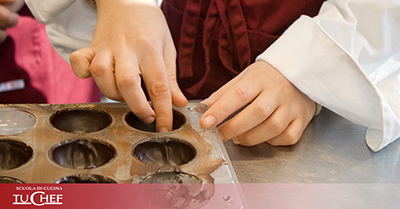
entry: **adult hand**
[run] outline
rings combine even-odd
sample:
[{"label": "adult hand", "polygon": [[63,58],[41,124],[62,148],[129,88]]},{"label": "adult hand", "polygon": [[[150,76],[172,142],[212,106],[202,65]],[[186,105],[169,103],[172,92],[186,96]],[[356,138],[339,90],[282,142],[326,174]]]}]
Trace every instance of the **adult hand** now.
[{"label": "adult hand", "polygon": [[207,128],[217,125],[234,112],[249,103],[249,105],[227,122],[218,127],[218,129],[224,141],[232,139],[234,143],[246,146],[250,146],[265,142],[275,146],[282,145],[293,145],[299,140],[304,130],[314,115],[315,109],[315,103],[289,82],[280,72],[264,61],[257,61],[251,65],[240,74],[218,90],[203,102],[210,107],[201,118],[200,123],[202,127]]},{"label": "adult hand", "polygon": [[[145,123],[152,123],[156,117],[156,127],[158,132],[164,132],[172,130],[172,104],[182,107],[188,103],[177,84],[176,77],[176,52],[171,35],[162,11],[154,0],[96,0],[98,14],[98,18],[94,36],[90,46],[75,52],[70,56],[71,65],[77,77],[84,78],[92,76],[105,96],[114,100],[126,102],[134,114]],[[148,102],[141,85],[142,78],[152,102],[153,110]]]},{"label": "adult hand", "polygon": [[6,39],[7,35],[7,28],[15,26],[18,22],[19,16],[17,13],[22,7],[24,5],[24,1],[22,0],[0,0],[0,45]]}]

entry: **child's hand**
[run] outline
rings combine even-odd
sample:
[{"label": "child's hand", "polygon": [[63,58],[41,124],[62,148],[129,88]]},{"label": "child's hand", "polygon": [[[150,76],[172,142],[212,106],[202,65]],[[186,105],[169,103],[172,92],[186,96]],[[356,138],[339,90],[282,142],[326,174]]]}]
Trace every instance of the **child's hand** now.
[{"label": "child's hand", "polygon": [[315,103],[294,86],[281,74],[277,70],[267,63],[263,61],[259,61],[251,65],[235,78],[222,87],[203,102],[211,108],[201,117],[200,124],[205,128],[219,124],[227,117],[243,106],[250,103],[247,107],[227,122],[218,128],[224,141],[232,139],[234,143],[249,146],[255,145],[266,141],[272,145],[293,145],[299,140],[304,130],[314,115],[315,109]]},{"label": "child's hand", "polygon": [[0,0],[0,45],[6,39],[7,35],[7,28],[15,26],[18,22],[19,16],[17,13],[22,7],[24,5],[24,1],[22,0]]},{"label": "child's hand", "polygon": [[[157,117],[156,124],[157,130],[163,132],[172,130],[172,103],[177,106],[185,106],[187,101],[177,85],[176,78],[176,50],[165,19],[161,10],[154,0],[96,0],[98,15],[98,19],[93,39],[90,46],[72,53],[70,58],[72,67],[77,77],[82,78],[93,77],[104,95],[111,99],[119,101],[125,101],[136,116],[146,123],[150,123]],[[154,112],[148,103],[141,85],[142,78],[150,96]]]},{"label": "child's hand", "polygon": [[4,6],[5,7],[10,11],[16,13],[22,8],[25,3],[24,0],[0,0],[0,5]]}]

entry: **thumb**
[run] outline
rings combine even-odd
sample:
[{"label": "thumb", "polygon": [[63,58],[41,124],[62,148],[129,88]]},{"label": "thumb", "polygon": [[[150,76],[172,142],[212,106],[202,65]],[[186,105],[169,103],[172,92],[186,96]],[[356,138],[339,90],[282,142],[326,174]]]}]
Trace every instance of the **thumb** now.
[{"label": "thumb", "polygon": [[89,68],[93,59],[95,56],[95,52],[92,48],[88,47],[89,48],[84,48],[77,50],[70,55],[70,60],[71,66],[75,75],[79,78],[83,79],[91,77],[91,74]]}]

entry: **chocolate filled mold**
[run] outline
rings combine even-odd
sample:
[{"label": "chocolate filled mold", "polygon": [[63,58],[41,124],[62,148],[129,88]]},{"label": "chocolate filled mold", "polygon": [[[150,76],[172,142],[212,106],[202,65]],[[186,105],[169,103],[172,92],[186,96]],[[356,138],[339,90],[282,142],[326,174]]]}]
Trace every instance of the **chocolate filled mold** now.
[{"label": "chocolate filled mold", "polygon": [[[132,127],[142,131],[151,132],[156,132],[155,120],[153,123],[147,124],[144,123],[131,112],[129,112],[125,117],[125,121]],[[173,110],[173,130],[179,129],[181,126],[185,124],[187,120],[185,116],[183,114],[176,110]]]},{"label": "chocolate filled mold", "polygon": [[51,117],[50,121],[53,126],[59,130],[72,133],[79,134],[89,133],[99,131],[109,126],[112,122],[112,118],[106,113],[102,111],[89,109],[71,109],[69,110],[65,110],[58,112]]},{"label": "chocolate filled mold", "polygon": [[61,178],[54,183],[117,183],[116,181],[112,179],[101,175],[95,174],[81,174],[79,175],[73,175]]},{"label": "chocolate filled mold", "polygon": [[16,168],[24,164],[30,160],[32,158],[33,154],[33,149],[28,145],[22,142],[16,140],[6,139],[1,139],[0,142],[0,170],[8,170]]},{"label": "chocolate filled mold", "polygon": [[194,175],[182,172],[178,172],[174,171],[175,172],[160,172],[148,175],[139,183],[168,183],[172,184],[177,183],[181,184],[183,183],[188,184],[192,184],[203,183],[203,181],[198,177]]},{"label": "chocolate filled mold", "polygon": [[61,166],[69,168],[80,169],[89,169],[98,167],[103,165],[109,162],[115,157],[116,153],[115,149],[109,144],[107,144],[98,140],[90,139],[78,139],[74,140],[68,140],[57,145],[51,149],[50,158],[56,163]]},{"label": "chocolate filled mold", "polygon": [[140,183],[153,184],[152,186],[145,187],[143,192],[143,196],[152,204],[162,208],[186,208],[190,209],[201,208],[210,201],[210,199],[214,196],[215,188],[213,184],[206,184],[199,178],[194,175],[186,173],[178,172],[160,172],[145,177]]},{"label": "chocolate filled mold", "polygon": [[[216,128],[208,129],[202,129],[198,121],[207,108],[204,104],[190,103],[185,107],[173,107],[174,119],[174,130],[167,133],[157,133],[153,123],[152,128],[141,128],[142,122],[135,117],[127,105],[123,103],[94,103],[92,104],[0,104],[0,114],[2,134],[0,134],[0,176],[9,177],[28,183],[46,183],[65,182],[75,183],[88,181],[97,182],[140,183],[145,177],[152,179],[148,175],[155,174],[163,176],[162,172],[168,172],[177,171],[195,176],[205,183],[226,183],[237,182],[230,162]],[[21,131],[4,133],[4,127],[9,128],[4,121],[19,117],[25,118],[28,123]],[[105,177],[105,179],[95,177],[92,175],[99,175]],[[21,114],[17,117],[13,118],[14,113]],[[106,180],[108,177],[114,181]]]},{"label": "chocolate filled mold", "polygon": [[20,133],[26,130],[30,129],[35,125],[36,119],[33,115],[27,112],[12,108],[0,108],[0,135],[12,135]]},{"label": "chocolate filled mold", "polygon": [[0,176],[0,183],[24,183],[24,182],[18,179],[6,176]]},{"label": "chocolate filled mold", "polygon": [[181,140],[175,138],[167,137],[161,138],[153,138],[146,141],[140,143],[135,146],[133,150],[133,155],[143,163],[151,163],[157,165],[161,167],[166,166],[177,166],[185,164],[192,160],[196,155],[196,151],[194,147],[187,143]]}]

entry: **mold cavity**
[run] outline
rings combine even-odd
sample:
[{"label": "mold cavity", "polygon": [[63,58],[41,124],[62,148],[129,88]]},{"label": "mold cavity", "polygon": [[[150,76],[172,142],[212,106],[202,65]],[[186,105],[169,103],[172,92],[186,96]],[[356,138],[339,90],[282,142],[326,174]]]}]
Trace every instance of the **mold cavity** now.
[{"label": "mold cavity", "polygon": [[110,178],[95,174],[82,174],[80,175],[76,175],[64,177],[54,183],[117,183],[117,182]]},{"label": "mold cavity", "polygon": [[150,163],[161,166],[175,166],[182,165],[187,163],[195,157],[196,153],[195,149],[190,145],[180,140],[172,138],[166,137],[164,138],[160,138],[150,139],[149,141],[143,142],[139,144],[134,148],[133,153],[138,159],[144,163]]},{"label": "mold cavity", "polygon": [[24,143],[19,141],[6,139],[7,140],[0,140],[0,170],[8,170],[16,168],[26,163],[33,155],[33,149],[28,145]]},{"label": "mold cavity", "polygon": [[139,183],[152,184],[144,186],[141,192],[144,198],[151,204],[157,206],[153,208],[189,208],[194,209],[205,208],[205,206],[215,194],[215,184],[204,184],[200,178],[190,174],[177,172],[159,172],[146,177]]},{"label": "mold cavity", "polygon": [[196,104],[189,104],[191,105],[187,107],[188,110],[192,112],[196,112],[201,114],[205,113],[208,107],[207,106],[203,104],[198,103]]},{"label": "mold cavity", "polygon": [[0,135],[8,135],[17,134],[29,129],[35,125],[36,119],[34,116],[29,113],[11,108],[0,108]]},{"label": "mold cavity", "polygon": [[[134,128],[144,131],[149,132],[156,132],[155,120],[153,123],[147,124],[144,123],[131,112],[130,112],[126,115],[125,119],[128,124]],[[184,125],[186,121],[186,117],[181,113],[175,110],[173,110],[173,130],[175,130],[179,128],[183,125]]]},{"label": "mold cavity", "polygon": [[50,153],[51,159],[59,165],[65,167],[69,168],[82,169],[89,169],[98,167],[103,165],[107,163],[114,158],[115,154],[115,150],[111,145],[101,142],[97,140],[83,139],[77,139],[79,140],[67,141],[55,146]]},{"label": "mold cavity", "polygon": [[93,110],[85,110],[79,109],[81,110],[67,110],[59,112],[52,116],[50,120],[53,126],[60,130],[67,132],[78,134],[88,133],[93,132],[99,131],[105,128],[111,124],[112,120],[110,116],[106,113],[101,111]]},{"label": "mold cavity", "polygon": [[160,172],[158,173],[152,174],[145,177],[140,183],[169,183],[176,184],[174,183],[185,184],[190,184],[203,183],[203,181],[199,178],[191,174],[189,174],[181,172]]},{"label": "mold cavity", "polygon": [[22,181],[11,177],[5,176],[0,176],[0,183],[25,183]]}]

